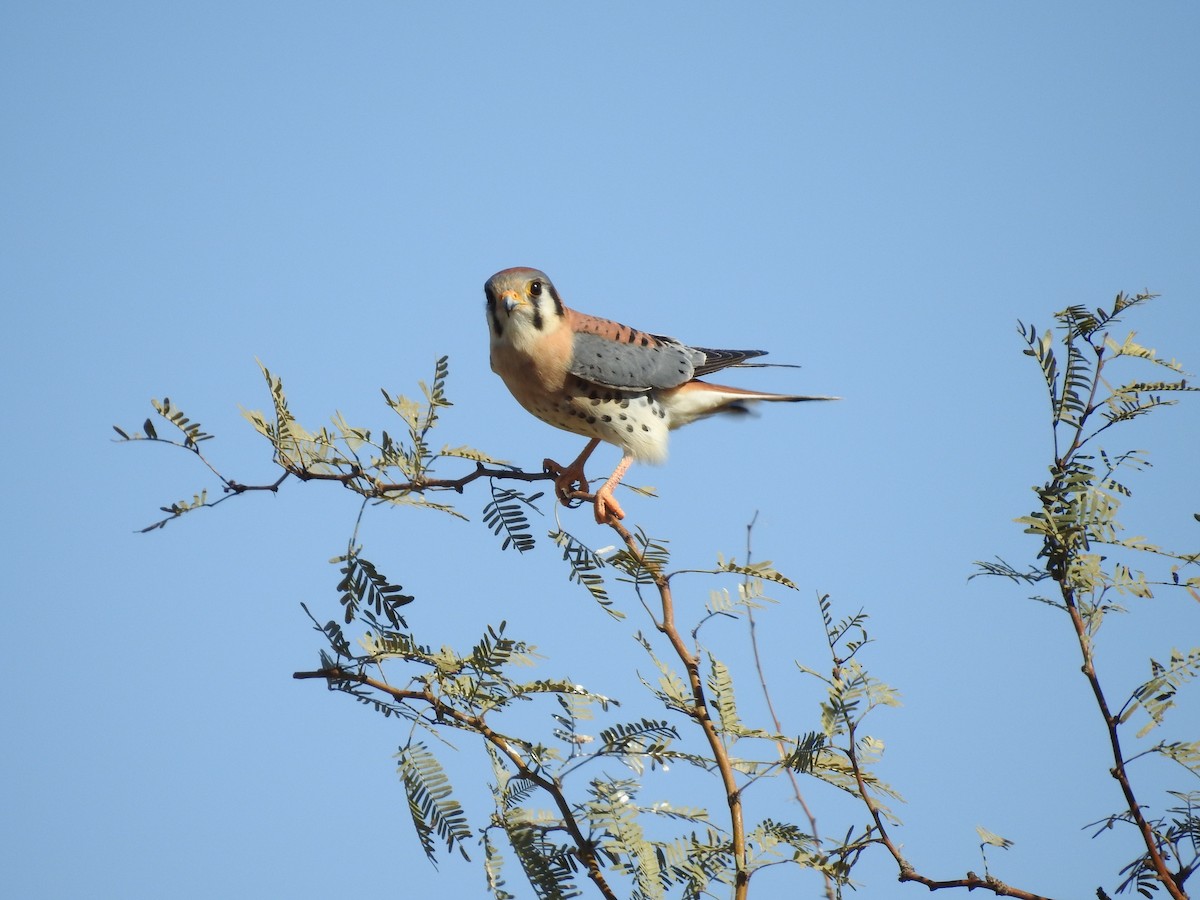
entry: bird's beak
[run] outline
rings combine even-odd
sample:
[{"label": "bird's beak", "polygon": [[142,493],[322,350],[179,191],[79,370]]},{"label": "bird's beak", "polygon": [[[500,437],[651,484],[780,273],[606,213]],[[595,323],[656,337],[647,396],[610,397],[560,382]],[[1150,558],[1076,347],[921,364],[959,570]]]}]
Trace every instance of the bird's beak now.
[{"label": "bird's beak", "polygon": [[507,313],[512,313],[516,308],[522,304],[522,300],[518,297],[516,292],[510,289],[502,292],[500,298]]}]

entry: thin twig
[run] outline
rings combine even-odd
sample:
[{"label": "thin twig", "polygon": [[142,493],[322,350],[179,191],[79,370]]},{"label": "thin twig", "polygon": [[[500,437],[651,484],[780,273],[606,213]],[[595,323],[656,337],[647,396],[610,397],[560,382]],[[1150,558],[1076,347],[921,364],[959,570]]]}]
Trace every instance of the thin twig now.
[{"label": "thin twig", "polygon": [[655,623],[658,630],[665,636],[687,672],[693,703],[684,712],[699,725],[705,737],[722,782],[730,815],[730,833],[735,872],[733,900],[747,900],[750,874],[747,859],[745,828],[740,790],[729,754],[711,717],[698,657],[687,646],[677,627],[669,575],[661,571],[646,559],[630,531],[613,518],[608,523],[620,538],[634,558],[639,560],[651,576],[660,598],[662,613],[661,619]]},{"label": "thin twig", "polygon": [[213,508],[234,497],[253,492],[266,492],[277,493],[284,480],[293,477],[303,482],[314,481],[329,481],[339,483],[367,499],[386,500],[396,495],[452,490],[461,494],[469,483],[482,478],[531,482],[551,479],[553,475],[543,472],[528,472],[510,467],[489,467],[477,461],[475,471],[456,479],[417,479],[399,482],[381,482],[374,479],[364,470],[355,465],[347,472],[318,471],[286,462],[276,462],[285,471],[273,482],[253,485],[244,484],[220,474],[198,451],[177,442],[156,438],[151,440],[191,450],[214,472],[223,485],[224,496],[176,511],[168,507],[162,509],[172,514],[141,529],[142,533],[161,528],[186,512],[201,508]]},{"label": "thin twig", "polygon": [[[1047,535],[1048,560],[1058,562],[1051,569],[1070,617],[1083,662],[1081,669],[1091,689],[1108,734],[1113,761],[1110,773],[1120,786],[1131,820],[1141,835],[1155,876],[1174,900],[1186,900],[1187,895],[1164,859],[1154,830],[1145,817],[1129,780],[1119,734],[1120,719],[1111,712],[1095,668],[1091,640],[1074,589],[1068,577],[1072,548],[1056,537]],[[1103,356],[1107,337],[1105,332],[1099,346],[1084,338],[1096,355],[1090,392],[1083,412],[1074,424],[1074,435],[1069,447],[1062,457],[1054,461],[1059,472],[1065,471],[1072,458],[1103,428],[1088,436],[1084,436],[1089,418],[1100,407],[1095,398],[1102,379],[1101,374],[1107,361]],[[1057,446],[1057,420],[1053,429]]]},{"label": "thin twig", "polygon": [[1013,887],[989,875],[982,878],[969,871],[964,879],[936,880],[921,874],[906,860],[890,836],[878,806],[870,795],[858,760],[856,748],[856,724],[847,714],[843,720],[847,727],[848,757],[860,797],[868,808],[879,836],[877,840],[887,849],[899,867],[899,881],[920,883],[931,890],[960,888],[989,890],[998,896],[1013,897],[1022,900],[1051,900],[1049,898]]},{"label": "thin twig", "polygon": [[320,670],[293,673],[293,679],[323,679],[330,683],[348,682],[365,685],[402,702],[420,702],[428,705],[440,721],[451,721],[456,727],[478,734],[512,762],[521,777],[536,785],[551,796],[562,817],[565,831],[569,834],[576,849],[576,855],[583,864],[589,877],[606,900],[617,900],[617,896],[604,877],[593,844],[582,832],[559,781],[546,776],[529,764],[508,738],[490,728],[482,716],[467,714],[445,703],[428,689],[416,690],[397,688],[359,672],[334,667]]},{"label": "thin twig", "polygon": [[1140,833],[1147,849],[1147,855],[1159,880],[1174,900],[1187,900],[1187,895],[1162,856],[1154,830],[1146,819],[1128,778],[1126,765],[1119,737],[1119,718],[1111,713],[1094,665],[1090,639],[1072,587],[1065,578],[1060,581],[1060,590],[1070,615],[1083,660],[1081,669],[1091,688],[1108,733],[1113,761],[1111,775],[1119,784],[1133,823]]},{"label": "thin twig", "polygon": [[[782,724],[776,712],[766,679],[756,635],[756,624],[751,606],[747,604],[746,608],[750,643],[753,657],[761,689],[776,733],[782,735]],[[817,853],[821,854],[821,839],[819,835],[816,817],[808,805],[801,791],[795,771],[790,767],[784,767],[795,797],[809,821],[811,836]],[[758,516],[757,510],[746,528],[746,566],[750,567],[752,560],[752,531]],[[830,900],[835,900],[836,890],[831,873],[823,870],[826,897]],[[788,755],[785,745],[780,741],[775,741],[781,760],[786,759]]]}]

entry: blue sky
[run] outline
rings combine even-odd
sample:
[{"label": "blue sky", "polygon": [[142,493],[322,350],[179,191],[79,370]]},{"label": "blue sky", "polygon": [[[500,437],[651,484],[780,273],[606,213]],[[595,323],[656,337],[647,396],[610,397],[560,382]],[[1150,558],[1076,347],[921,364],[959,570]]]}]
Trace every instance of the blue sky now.
[{"label": "blue sky", "polygon": [[[757,513],[754,548],[802,586],[761,617],[789,730],[815,728],[817,695],[789,661],[824,667],[814,594],[828,591],[840,611],[871,613],[871,670],[903,692],[905,706],[871,723],[889,748],[880,772],[907,797],[899,839],[920,871],[946,879],[979,869],[977,824],[1017,841],[989,860],[1005,881],[1057,897],[1089,894],[1136,852],[1129,834],[1092,839],[1082,827],[1120,805],[1067,625],[1009,583],[966,582],[974,559],[1030,560],[1037,546],[1010,520],[1027,512],[1048,460],[1047,414],[1033,363],[1021,355],[1016,320],[1049,326],[1053,310],[1146,288],[1163,296],[1128,323],[1163,353],[1200,367],[1200,13],[1193,4],[562,4],[78,3],[9,4],[0,15],[0,285],[8,314],[2,369],[9,391],[3,475],[10,521],[4,579],[9,634],[2,862],[13,897],[322,896],[349,888],[482,897],[480,871],[447,859],[436,873],[419,852],[390,757],[407,731],[289,675],[315,663],[317,643],[297,603],[334,613],[337,572],[325,561],[343,550],[357,511],[350,496],[316,484],[238,500],[146,536],[132,533],[166,504],[214,483],[183,453],[110,443],[112,423],[136,427],[165,394],[218,437],[206,447],[217,466],[243,482],[272,480],[267,451],[238,412],[269,405],[254,359],[283,376],[296,414],[316,427],[337,409],[365,427],[392,427],[377,389],[413,394],[443,353],[452,365],[444,441],[472,444],[527,467],[576,454],[581,441],[524,415],[488,368],[481,284],[510,264],[545,268],[571,306],[705,346],[760,347],[804,368],[744,372],[735,383],[770,390],[843,395],[841,404],[767,409],[751,422],[708,422],[675,434],[669,464],[630,472],[661,499],[621,498],[633,522],[670,541],[682,568],[743,552],[746,524]],[[504,552],[478,521],[482,490],[462,499],[471,524],[404,509],[367,511],[365,553],[419,599],[408,619],[426,642],[465,644],[498,619],[547,653],[546,673],[622,683],[643,660],[565,572],[548,542],[527,557]],[[1114,447],[1150,446],[1156,468],[1137,480],[1128,518],[1167,544],[1195,548],[1197,404],[1149,418]],[[1200,635],[1196,604],[1167,594],[1105,627],[1100,660],[1119,694],[1147,674],[1146,658]],[[880,852],[855,871],[871,897],[912,895]],[[817,791],[817,816],[831,834],[862,817]],[[763,882],[760,896],[817,895],[817,880]],[[579,509],[562,520],[596,546],[612,543]],[[731,626],[716,643],[744,666],[745,632]],[[469,796],[476,748],[461,747],[461,791]],[[685,601],[698,613],[714,585],[697,579]],[[743,669],[742,698],[754,705],[751,672]]]}]

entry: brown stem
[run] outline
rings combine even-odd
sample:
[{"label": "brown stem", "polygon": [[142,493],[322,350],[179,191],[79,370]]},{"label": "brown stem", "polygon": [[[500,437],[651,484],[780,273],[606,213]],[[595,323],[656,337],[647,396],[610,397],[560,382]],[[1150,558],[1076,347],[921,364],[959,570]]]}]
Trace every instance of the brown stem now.
[{"label": "brown stem", "polygon": [[630,532],[617,521],[610,519],[608,523],[617,533],[633,557],[640,560],[650,574],[659,594],[662,610],[662,619],[655,623],[658,630],[665,636],[687,671],[693,702],[684,712],[698,724],[704,734],[721,778],[730,814],[731,844],[735,870],[734,900],[747,900],[750,872],[747,864],[746,841],[741,795],[729,755],[710,713],[700,669],[700,660],[687,646],[677,627],[669,576],[659,570],[646,560]]},{"label": "brown stem", "polygon": [[[478,462],[474,471],[458,479],[418,479],[406,482],[380,482],[373,479],[362,469],[356,466],[347,472],[319,472],[284,462],[278,463],[285,471],[275,482],[255,485],[243,484],[220,474],[198,451],[194,451],[224,484],[225,494],[217,500],[209,501],[192,508],[212,508],[236,496],[251,492],[277,492],[282,483],[290,476],[303,481],[335,481],[369,499],[385,499],[389,494],[420,493],[435,490],[453,490],[461,494],[466,485],[480,478],[489,478],[530,482],[552,479],[552,475],[542,472],[533,473],[515,469],[501,468],[490,468]],[[141,529],[143,533],[159,529],[183,513],[164,506],[163,510],[172,514]],[[180,446],[184,445],[160,439],[160,442]]]},{"label": "brown stem", "polygon": [[[363,470],[355,468],[348,472],[319,472],[282,463],[287,473],[303,481],[316,480],[335,481],[368,497],[384,497],[389,494],[404,493],[422,493],[428,490],[453,490],[461,494],[466,485],[480,478],[492,478],[530,482],[551,479],[552,475],[542,472],[534,473],[505,468],[491,468],[477,462],[475,471],[456,479],[417,479],[405,482],[379,482],[369,478]],[[238,490],[264,489],[240,486]]]},{"label": "brown stem", "polygon": [[1064,578],[1060,583],[1060,590],[1072,621],[1083,659],[1081,670],[1088,681],[1107,730],[1114,764],[1110,772],[1120,787],[1133,822],[1141,834],[1156,876],[1174,900],[1187,900],[1187,895],[1170,870],[1160,851],[1154,831],[1143,815],[1127,775],[1126,765],[1119,737],[1119,719],[1111,713],[1094,667],[1091,642],[1072,587]]},{"label": "brown stem", "polygon": [[316,671],[293,673],[295,679],[323,679],[330,682],[351,682],[364,685],[402,701],[424,702],[430,706],[440,720],[450,720],[459,728],[479,734],[513,763],[521,777],[536,785],[551,796],[562,817],[565,829],[575,845],[577,856],[584,865],[589,877],[606,900],[617,900],[617,896],[604,877],[592,844],[582,832],[560,784],[554,779],[546,777],[529,765],[508,738],[490,728],[481,716],[467,714],[443,702],[429,690],[410,690],[397,688],[359,672],[334,667]]},{"label": "brown stem", "polygon": [[[1083,436],[1087,420],[1096,409],[1096,397],[1101,380],[1100,375],[1105,363],[1104,356],[1105,348],[1103,340],[1108,337],[1105,333],[1099,346],[1087,342],[1092,348],[1096,355],[1096,365],[1094,372],[1087,402],[1083,413],[1076,424],[1075,434],[1070,447],[1062,456],[1057,458],[1056,462],[1061,468],[1065,461],[1083,445],[1086,441]],[[1055,410],[1056,419],[1053,427],[1055,444],[1057,453],[1057,427],[1059,410]]]},{"label": "brown stem", "polygon": [[859,793],[870,813],[879,836],[877,840],[887,849],[898,865],[900,881],[922,884],[931,890],[937,890],[954,888],[981,889],[990,891],[998,896],[1014,897],[1023,900],[1049,900],[1049,898],[1010,886],[989,875],[982,878],[970,871],[963,879],[936,880],[918,873],[904,857],[890,837],[878,806],[870,795],[858,760],[856,748],[856,724],[846,716],[848,747],[847,754]]},{"label": "brown stem", "polygon": [[[776,733],[781,734],[783,729],[782,724],[774,706],[762,663],[756,632],[756,624],[751,606],[747,605],[746,609],[751,649],[762,693]],[[808,805],[801,791],[795,771],[790,767],[785,768],[794,795],[810,824],[810,831],[816,852],[821,853],[821,844],[816,817]],[[836,890],[832,876],[826,869],[823,873],[827,900],[835,900]],[[751,566],[751,544],[752,532],[757,516],[757,511],[747,527],[746,552],[746,566]],[[787,759],[787,751],[782,741],[777,741],[776,746],[781,759]]]},{"label": "brown stem", "polygon": [[[1053,573],[1070,616],[1083,661],[1081,669],[1090,686],[1108,733],[1113,761],[1112,776],[1119,784],[1132,820],[1141,835],[1156,877],[1174,900],[1187,900],[1181,884],[1171,872],[1159,848],[1154,831],[1143,815],[1129,780],[1119,736],[1119,720],[1111,713],[1095,669],[1091,642],[1074,590],[1067,576],[1072,548],[1049,538],[1050,559],[1061,560]],[[1084,431],[1087,419],[1096,408],[1096,395],[1105,363],[1103,338],[1100,345],[1091,344],[1096,354],[1096,363],[1090,392],[1084,412],[1076,423],[1074,438],[1065,453],[1055,461],[1059,471],[1063,471],[1073,455],[1096,434],[1084,438]]]}]

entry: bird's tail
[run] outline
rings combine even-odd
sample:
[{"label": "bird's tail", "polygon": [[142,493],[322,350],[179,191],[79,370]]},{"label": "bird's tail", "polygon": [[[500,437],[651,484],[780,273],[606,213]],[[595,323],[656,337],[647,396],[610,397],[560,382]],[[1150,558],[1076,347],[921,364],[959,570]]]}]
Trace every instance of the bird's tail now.
[{"label": "bird's tail", "polygon": [[718,394],[728,396],[731,402],[752,402],[756,401],[781,402],[831,401],[843,399],[837,396],[813,395],[796,395],[765,392],[744,389],[721,385],[712,384],[704,382],[710,394]]},{"label": "bird's tail", "polygon": [[675,428],[701,418],[720,413],[745,414],[750,412],[751,404],[758,402],[799,402],[840,400],[840,397],[828,396],[779,394],[744,389],[698,381],[693,381],[686,386],[691,390],[678,392],[671,400],[671,427]]}]

